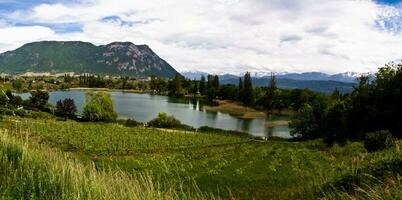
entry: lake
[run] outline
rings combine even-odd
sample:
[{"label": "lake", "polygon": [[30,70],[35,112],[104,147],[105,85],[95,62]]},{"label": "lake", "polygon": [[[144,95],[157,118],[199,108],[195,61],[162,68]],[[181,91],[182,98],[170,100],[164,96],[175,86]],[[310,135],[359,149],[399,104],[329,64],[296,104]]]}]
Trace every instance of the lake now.
[{"label": "lake", "polygon": [[[202,108],[205,104],[202,100],[194,99],[173,98],[171,97],[148,94],[144,94],[117,92],[110,92],[114,103],[115,110],[120,118],[131,118],[143,122],[147,122],[156,117],[159,112],[165,112],[172,115],[183,123],[197,128],[202,126],[206,126],[228,130],[243,131],[251,134],[255,136],[274,136],[286,138],[290,138],[290,130],[287,125],[277,126],[270,128],[268,128],[264,125],[271,120],[287,120],[288,116],[274,115],[267,116],[265,119],[241,119],[225,113],[215,112],[207,112]],[[58,100],[68,98],[74,99],[79,115],[82,111],[82,109],[85,102],[85,91],[56,91],[48,93],[50,97],[49,102],[54,105],[55,105]],[[29,98],[30,94],[28,93],[18,94],[24,99]]]}]

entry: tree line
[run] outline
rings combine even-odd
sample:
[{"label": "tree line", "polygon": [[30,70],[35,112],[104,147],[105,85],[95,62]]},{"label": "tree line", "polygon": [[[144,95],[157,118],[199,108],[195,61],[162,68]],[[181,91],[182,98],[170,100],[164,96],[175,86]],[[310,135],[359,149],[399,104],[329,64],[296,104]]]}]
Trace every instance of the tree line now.
[{"label": "tree line", "polygon": [[342,144],[349,140],[351,141],[362,140],[368,137],[368,133],[379,131],[391,133],[395,137],[402,138],[402,117],[401,113],[402,109],[402,64],[391,63],[379,69],[375,76],[375,80],[370,80],[368,76],[363,76],[358,79],[358,83],[352,93],[344,95],[334,92],[331,98],[319,98],[301,106],[296,115],[294,116],[290,125],[293,128],[292,135],[307,139],[323,138],[329,144],[338,143]]}]

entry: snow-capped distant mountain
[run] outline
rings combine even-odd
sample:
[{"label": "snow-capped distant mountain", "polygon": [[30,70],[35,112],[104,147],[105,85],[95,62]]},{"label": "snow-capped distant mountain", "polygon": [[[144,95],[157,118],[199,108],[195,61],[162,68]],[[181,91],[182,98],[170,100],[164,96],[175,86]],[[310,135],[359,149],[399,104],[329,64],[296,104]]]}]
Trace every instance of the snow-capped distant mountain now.
[{"label": "snow-capped distant mountain", "polygon": [[195,71],[183,71],[185,72],[180,72],[181,74],[182,75],[187,78],[192,80],[196,79],[194,80],[200,80],[202,76],[206,76],[205,77],[209,74],[205,72]]},{"label": "snow-capped distant mountain", "polygon": [[[356,83],[356,78],[364,74],[350,72],[331,75],[319,72],[308,72],[304,73],[274,73],[276,77],[278,86],[279,88],[288,89],[292,89],[299,88],[301,89],[308,88],[314,91],[319,92],[330,93],[337,89],[343,93],[347,93],[352,91],[354,86]],[[266,86],[268,83],[272,72],[264,72],[262,73],[251,73],[252,77],[252,81],[254,86]],[[243,75],[224,74],[219,75],[221,85],[222,84],[238,84],[239,78]],[[201,76],[204,75],[205,77],[209,74],[205,72],[182,72],[181,74],[187,78],[200,80]]]},{"label": "snow-capped distant mountain", "polygon": [[[275,72],[276,79],[304,80],[321,81],[335,81],[351,83],[355,83],[357,80],[357,78],[363,75],[369,75],[370,79],[374,79],[374,74],[363,73],[351,72],[340,73],[331,75],[325,73],[319,72],[292,73],[280,72],[281,73]],[[199,80],[203,74],[205,77],[209,74],[205,72],[200,72],[182,72],[181,74],[186,77],[191,79],[195,79]],[[267,77],[271,76],[272,72],[253,72],[250,74],[254,77],[259,78]],[[224,75],[220,75],[221,79],[231,78],[236,77],[240,77],[240,75],[226,74],[222,74]]]}]

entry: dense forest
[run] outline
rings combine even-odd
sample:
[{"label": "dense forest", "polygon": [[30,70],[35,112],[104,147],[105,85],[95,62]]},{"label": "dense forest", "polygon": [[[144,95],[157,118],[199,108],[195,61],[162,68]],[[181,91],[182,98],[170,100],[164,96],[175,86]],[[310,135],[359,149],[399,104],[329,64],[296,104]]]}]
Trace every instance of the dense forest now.
[{"label": "dense forest", "polygon": [[376,75],[376,80],[370,81],[368,77],[363,76],[359,78],[359,83],[352,93],[344,95],[334,94],[332,98],[321,98],[304,105],[300,108],[292,121],[291,125],[294,129],[293,134],[307,139],[311,139],[323,137],[330,144],[334,142],[344,143],[347,140],[361,140],[365,138],[369,132],[385,130],[391,132],[393,136],[401,138],[402,128],[401,106],[402,98],[401,92],[402,86],[402,64],[390,64],[380,68]]}]

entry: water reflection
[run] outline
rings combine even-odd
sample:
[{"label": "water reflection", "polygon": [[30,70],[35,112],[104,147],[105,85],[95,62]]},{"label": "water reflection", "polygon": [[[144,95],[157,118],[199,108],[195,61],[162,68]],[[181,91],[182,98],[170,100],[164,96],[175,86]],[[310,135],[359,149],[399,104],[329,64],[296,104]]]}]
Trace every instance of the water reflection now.
[{"label": "water reflection", "polygon": [[[116,111],[120,117],[124,116],[125,117],[133,118],[139,121],[147,122],[154,118],[160,112],[165,112],[174,116],[185,124],[195,127],[208,126],[222,129],[240,131],[244,131],[256,136],[276,136],[289,138],[289,126],[278,126],[271,128],[266,128],[266,123],[272,120],[287,120],[289,117],[276,115],[270,115],[263,119],[242,119],[224,113],[210,112],[206,112],[203,108],[204,105],[210,105],[210,103],[205,101],[193,98],[173,98],[162,96],[147,94],[140,94],[117,92],[111,92],[112,97]],[[82,108],[85,102],[85,92],[79,91],[57,91],[55,92],[50,92],[50,97],[49,102],[55,105],[58,100],[68,98],[73,98],[77,106],[78,113],[82,113]],[[24,99],[29,98],[29,94],[20,94]]]}]

